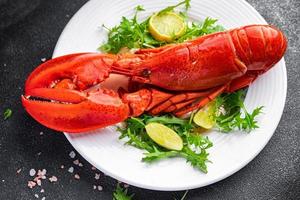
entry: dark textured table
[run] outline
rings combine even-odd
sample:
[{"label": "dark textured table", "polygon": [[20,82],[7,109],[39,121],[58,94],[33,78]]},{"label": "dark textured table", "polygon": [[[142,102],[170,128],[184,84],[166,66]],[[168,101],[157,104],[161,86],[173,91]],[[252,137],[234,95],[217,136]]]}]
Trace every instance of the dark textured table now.
[{"label": "dark textured table", "polygon": [[[20,96],[23,92],[24,81],[33,68],[40,64],[42,58],[50,58],[59,35],[73,14],[84,4],[87,0],[0,0],[0,69],[1,113],[7,108],[12,108],[13,114],[7,121],[0,119],[1,128],[0,141],[0,199],[37,199],[62,199],[112,199],[112,193],[116,185],[117,181],[101,173],[99,181],[95,179],[95,173],[100,173],[91,169],[91,165],[78,155],[73,159],[68,155],[73,149],[64,136],[40,125],[27,115],[21,105]],[[288,91],[286,104],[282,118],[274,135],[262,152],[249,164],[237,173],[224,180],[209,186],[189,191],[185,199],[300,199],[300,135],[299,131],[300,123],[300,69],[299,65],[300,5],[300,0],[265,0],[259,1],[251,0],[250,4],[256,8],[268,22],[281,28],[287,35],[289,42],[289,47],[285,57],[288,74]],[[142,189],[130,186],[128,191],[135,194],[134,199],[180,199],[184,192],[161,192]],[[30,169],[37,169],[47,169],[46,180],[42,180],[42,185],[29,189],[27,185],[28,181],[34,179],[29,174]],[[47,179],[53,175],[58,178],[57,182],[51,182]],[[72,163],[77,158],[84,166],[82,167]],[[74,167],[74,173],[67,172],[70,166]],[[79,180],[74,178],[75,173],[81,176]],[[60,169],[63,164],[65,169]],[[99,184],[103,188],[98,188]]]}]

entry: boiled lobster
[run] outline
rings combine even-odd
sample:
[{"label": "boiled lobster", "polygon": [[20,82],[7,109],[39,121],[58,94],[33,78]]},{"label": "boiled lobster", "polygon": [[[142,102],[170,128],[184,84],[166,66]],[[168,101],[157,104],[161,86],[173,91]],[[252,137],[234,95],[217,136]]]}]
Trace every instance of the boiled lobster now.
[{"label": "boiled lobster", "polygon": [[[267,71],[283,57],[287,46],[287,41],[283,33],[273,26],[265,25],[250,25],[239,28],[204,36],[179,44],[173,44],[153,49],[142,49],[132,54],[120,54],[116,55],[95,53],[81,53],[67,55],[55,58],[42,64],[31,73],[25,84],[25,93],[22,97],[23,106],[32,117],[45,126],[59,131],[80,132],[101,128],[121,122],[132,116],[138,116],[145,112],[155,115],[161,113],[171,113],[180,116],[202,107],[207,103],[223,92],[231,92],[247,86],[255,80],[257,76]],[[129,77],[129,89],[120,88],[116,91],[98,85],[112,74],[120,74]]]}]

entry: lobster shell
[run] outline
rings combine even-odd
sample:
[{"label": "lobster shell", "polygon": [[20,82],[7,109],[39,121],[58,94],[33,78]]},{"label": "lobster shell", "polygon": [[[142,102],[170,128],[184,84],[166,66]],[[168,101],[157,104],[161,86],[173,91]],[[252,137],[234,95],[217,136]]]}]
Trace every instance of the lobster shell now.
[{"label": "lobster shell", "polygon": [[[92,53],[84,53],[67,55],[53,59],[41,65],[32,72],[25,84],[25,95],[21,97],[23,105],[29,114],[39,122],[46,126],[59,131],[80,132],[108,126],[125,120],[131,116],[138,116],[145,112],[156,114],[164,112],[171,112],[177,116],[181,116],[189,112],[200,108],[223,92],[231,92],[247,86],[255,80],[257,76],[266,72],[271,68],[282,58],[287,47],[287,41],[283,33],[274,26],[266,25],[250,25],[239,28],[203,36],[181,44],[175,44],[153,49],[144,49],[132,54],[125,54],[119,55]],[[123,90],[115,91],[95,86],[108,78],[112,74],[120,74],[129,77],[131,83],[140,84],[136,87],[130,87],[130,92]]]}]

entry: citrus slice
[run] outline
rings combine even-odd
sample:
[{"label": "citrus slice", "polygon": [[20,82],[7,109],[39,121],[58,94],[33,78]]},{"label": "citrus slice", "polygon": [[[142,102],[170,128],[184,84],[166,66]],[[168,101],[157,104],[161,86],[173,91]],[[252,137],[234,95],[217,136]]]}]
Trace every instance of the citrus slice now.
[{"label": "citrus slice", "polygon": [[158,123],[152,122],[154,123],[150,123],[145,126],[147,134],[148,134],[151,139],[159,145],[168,149],[173,150],[181,150],[183,147],[183,142],[180,136],[174,131],[168,127],[164,125]]},{"label": "citrus slice", "polygon": [[184,34],[186,30],[186,25],[182,17],[177,14],[173,12],[165,12],[167,13],[160,14],[156,14],[152,15],[149,21],[149,30],[151,34],[156,40],[170,42]]},{"label": "citrus slice", "polygon": [[198,111],[195,115],[193,119],[194,121],[197,125],[202,127],[206,129],[211,129],[215,124],[214,117],[215,107],[215,103],[216,102],[212,101]]}]

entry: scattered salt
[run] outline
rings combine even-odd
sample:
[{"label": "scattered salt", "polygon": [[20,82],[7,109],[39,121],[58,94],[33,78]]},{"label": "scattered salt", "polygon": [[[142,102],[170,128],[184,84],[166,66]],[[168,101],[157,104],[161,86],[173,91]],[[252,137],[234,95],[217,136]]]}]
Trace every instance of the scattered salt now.
[{"label": "scattered salt", "polygon": [[71,151],[69,154],[69,155],[71,158],[75,158],[76,155],[74,151]]},{"label": "scattered salt", "polygon": [[96,169],[93,165],[91,169],[93,170],[97,170]]},{"label": "scattered salt", "polygon": [[44,189],[41,189],[40,193],[44,193]]},{"label": "scattered salt", "polygon": [[95,174],[95,179],[98,180],[99,180],[100,176],[100,174],[96,173]]},{"label": "scattered salt", "polygon": [[128,188],[129,186],[129,184],[124,184],[124,188]]},{"label": "scattered salt", "polygon": [[36,170],[34,169],[30,169],[29,174],[30,176],[34,176],[36,174]]},{"label": "scattered salt", "polygon": [[40,186],[41,186],[41,180],[39,179],[37,180],[36,181],[37,185]]},{"label": "scattered salt", "polygon": [[40,131],[40,135],[43,135],[45,133],[41,132]]},{"label": "scattered salt", "polygon": [[49,181],[52,182],[57,182],[57,180],[58,180],[56,176],[53,176],[49,178]]},{"label": "scattered salt", "polygon": [[73,173],[74,172],[74,168],[72,167],[71,166],[68,170],[68,172]]},{"label": "scattered salt", "polygon": [[28,185],[27,186],[31,189],[36,186],[36,183],[33,181],[28,181]]},{"label": "scattered salt", "polygon": [[93,186],[94,191],[97,187],[96,185],[93,185]]},{"label": "scattered salt", "polygon": [[46,58],[41,58],[41,61],[44,62],[46,61]]},{"label": "scattered salt", "polygon": [[47,198],[43,197],[42,198],[41,200],[45,200]]},{"label": "scattered salt", "polygon": [[39,195],[37,194],[33,195],[37,198],[39,198]]},{"label": "scattered salt", "polygon": [[97,186],[99,187],[97,187],[99,191],[102,191],[103,189],[103,187],[99,185]]},{"label": "scattered salt", "polygon": [[76,175],[75,173],[74,178],[78,180],[80,179],[80,176],[77,174]]},{"label": "scattered salt", "polygon": [[79,167],[83,167],[83,164],[81,163],[78,164]]},{"label": "scattered salt", "polygon": [[77,160],[79,159],[75,160],[74,159],[73,164],[78,165],[79,164],[79,160]]},{"label": "scattered salt", "polygon": [[37,175],[41,177],[46,175],[47,170],[45,169],[41,169],[43,170],[38,170],[38,171]]},{"label": "scattered salt", "polygon": [[16,173],[19,174],[20,173],[22,169],[21,168],[17,170]]},{"label": "scattered salt", "polygon": [[224,105],[221,105],[217,111],[216,116],[225,115],[226,113],[226,109],[225,111]]},{"label": "scattered salt", "polygon": [[61,165],[60,168],[63,169],[64,169],[64,165]]}]

